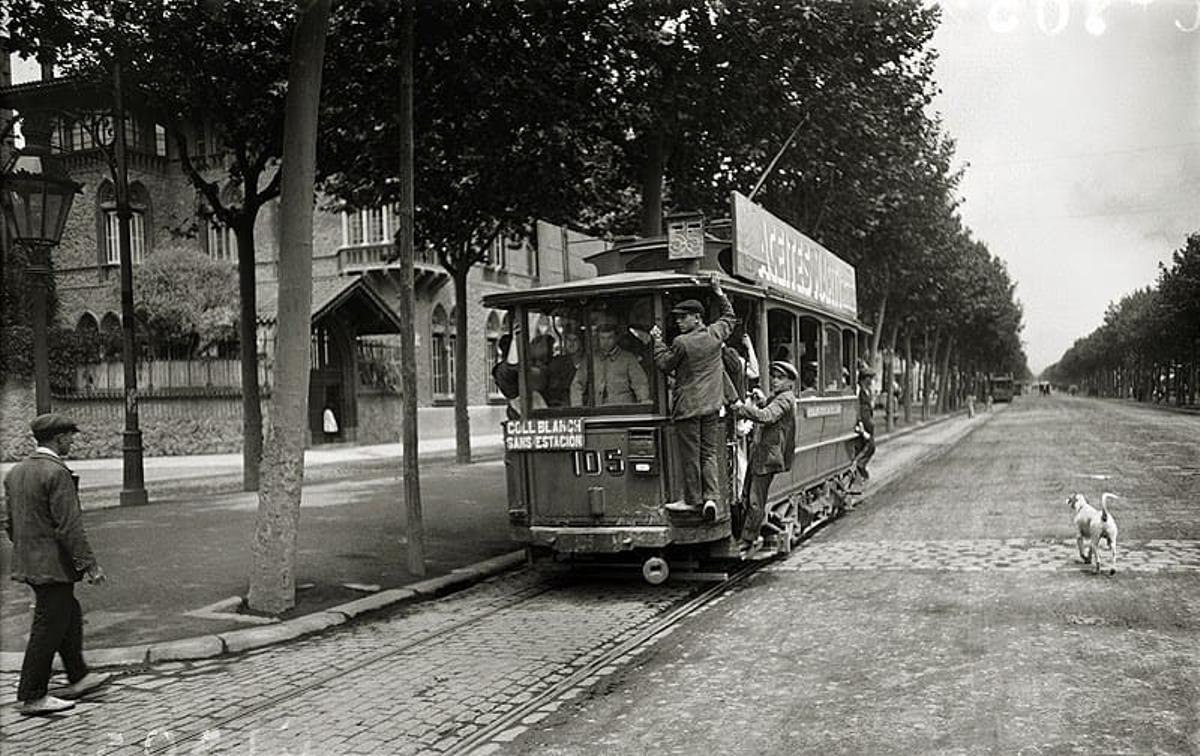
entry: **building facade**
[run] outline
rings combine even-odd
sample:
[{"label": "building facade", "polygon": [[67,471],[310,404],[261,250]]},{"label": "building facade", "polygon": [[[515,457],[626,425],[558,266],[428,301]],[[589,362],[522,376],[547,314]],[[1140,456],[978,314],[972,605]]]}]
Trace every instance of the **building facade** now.
[{"label": "building facade", "polygon": [[[310,385],[310,426],[312,441],[398,441],[399,268],[392,241],[397,219],[396,207],[331,210],[318,200],[313,233],[313,364]],[[120,387],[120,351],[102,348],[118,342],[121,325],[119,248],[113,170],[105,156],[115,132],[107,93],[64,78],[10,85],[5,68],[0,70],[0,129],[12,119],[44,118],[50,146],[83,189],[74,202],[60,245],[52,251],[58,300],[57,325],[96,335],[98,365],[81,370],[74,393],[56,396],[56,403],[100,401]],[[418,404],[425,408],[450,407],[461,392],[472,407],[499,407],[504,403],[490,376],[506,324],[501,312],[485,310],[479,302],[485,294],[563,280],[565,268],[574,277],[595,274],[582,258],[604,248],[602,242],[540,222],[526,236],[498,238],[487,251],[486,261],[469,272],[466,303],[455,302],[453,282],[429,250],[418,251],[415,268]],[[218,223],[183,170],[175,141],[138,103],[136,95],[128,97],[126,130],[129,192],[133,214],[130,225],[134,277],[144,262],[171,250],[188,250],[237,266],[236,242],[232,230]],[[225,396],[233,404],[239,393],[236,370],[217,371],[227,378],[214,380],[213,363],[237,357],[230,345],[211,345],[203,356],[188,355],[188,363],[206,362],[203,380],[192,363],[185,368],[161,359],[139,368],[139,394],[147,399]],[[255,222],[256,272],[260,382],[270,392],[277,293],[278,199],[262,207]],[[220,147],[205,123],[191,124],[192,161],[210,178],[222,175]],[[228,440],[206,442],[203,435],[166,453],[228,451]],[[455,344],[459,338],[467,339],[467,385],[455,385]],[[467,309],[467,333],[456,333],[456,307]],[[335,415],[338,431],[330,435],[322,422],[327,408]],[[143,429],[153,435],[144,412]],[[444,414],[452,435],[452,414]]]}]

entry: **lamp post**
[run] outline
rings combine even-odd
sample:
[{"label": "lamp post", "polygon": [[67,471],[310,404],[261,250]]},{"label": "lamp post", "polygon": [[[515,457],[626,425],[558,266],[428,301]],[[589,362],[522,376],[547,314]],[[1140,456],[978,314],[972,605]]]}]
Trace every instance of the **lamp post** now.
[{"label": "lamp post", "polygon": [[32,318],[36,407],[39,414],[50,412],[47,293],[52,267],[50,250],[59,243],[74,197],[81,189],[80,185],[70,179],[59,163],[49,152],[49,130],[40,119],[26,118],[23,129],[27,146],[16,152],[4,171],[2,185],[3,205],[8,238],[15,244],[23,246],[29,255],[28,270],[33,297]]}]

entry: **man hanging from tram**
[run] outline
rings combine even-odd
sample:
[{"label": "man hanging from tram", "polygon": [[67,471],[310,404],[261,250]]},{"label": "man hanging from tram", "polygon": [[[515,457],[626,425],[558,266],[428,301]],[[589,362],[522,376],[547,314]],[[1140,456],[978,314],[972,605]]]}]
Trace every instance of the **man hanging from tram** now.
[{"label": "man hanging from tram", "polygon": [[663,341],[663,331],[657,324],[650,329],[653,359],[662,371],[675,373],[675,390],[672,414],[676,434],[679,463],[683,476],[683,499],[668,503],[666,507],[669,512],[701,514],[708,520],[717,520],[721,498],[719,473],[725,441],[725,426],[720,413],[725,402],[725,371],[722,346],[732,333],[736,322],[735,310],[720,285],[718,274],[712,273],[709,279],[713,294],[717,297],[721,310],[719,318],[709,326],[704,323],[704,305],[698,300],[690,299],[679,302],[670,310],[679,332],[669,346]]}]

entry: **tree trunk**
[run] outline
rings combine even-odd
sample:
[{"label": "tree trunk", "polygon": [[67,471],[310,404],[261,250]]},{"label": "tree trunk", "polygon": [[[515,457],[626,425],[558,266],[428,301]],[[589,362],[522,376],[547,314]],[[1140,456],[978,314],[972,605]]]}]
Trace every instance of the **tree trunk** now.
[{"label": "tree trunk", "polygon": [[870,353],[868,356],[868,362],[873,363],[874,356],[879,352],[880,343],[884,321],[886,314],[888,296],[886,291],[879,304],[876,315]]},{"label": "tree trunk", "polygon": [[[243,491],[255,491],[259,489],[262,448],[262,417],[258,376],[257,325],[255,251],[253,233],[253,219],[244,220],[235,227],[238,252],[238,270],[240,301],[239,331],[243,416]],[[282,271],[282,244],[279,264]]]},{"label": "tree trunk", "polygon": [[903,387],[903,397],[904,421],[906,425],[911,424],[912,420],[911,405],[912,393],[912,326],[905,328],[905,363]]},{"label": "tree trunk", "polygon": [[413,60],[415,0],[401,0],[401,61],[399,117],[400,121],[400,198],[399,227],[396,240],[400,263],[400,290],[402,421],[404,498],[406,515],[407,563],[409,573],[418,577],[426,574],[425,561],[423,515],[419,477],[418,416],[415,333],[414,238],[414,217]]},{"label": "tree trunk", "polygon": [[922,420],[928,420],[929,416],[931,388],[933,373],[933,363],[935,359],[937,344],[937,339],[940,334],[940,329],[936,332],[932,350],[930,345],[928,324],[924,329],[924,344],[922,354],[922,377],[921,381],[922,395]]},{"label": "tree trunk", "polygon": [[297,24],[293,34],[285,112],[278,279],[278,316],[275,387],[271,397],[271,425],[264,479],[259,496],[248,601],[251,610],[275,615],[295,606],[295,559],[303,475],[308,393],[311,363],[312,238],[317,125],[322,68],[331,0],[299,0]]},{"label": "tree trunk", "polygon": [[953,347],[954,337],[952,336],[947,339],[945,351],[941,359],[941,365],[938,378],[939,387],[938,392],[937,412],[942,413],[947,411],[949,404],[948,398],[949,384],[949,369],[950,359]]},{"label": "tree trunk", "polygon": [[642,202],[640,222],[640,231],[642,236],[647,237],[662,235],[663,193],[663,186],[665,174],[666,152],[665,136],[660,129],[648,135],[645,162],[642,167],[641,177],[642,183]]},{"label": "tree trunk", "polygon": [[456,462],[460,464],[471,464],[471,442],[470,421],[468,407],[468,373],[467,366],[468,344],[468,323],[467,312],[469,305],[467,298],[467,279],[470,269],[468,265],[455,269],[453,273],[456,306],[455,331],[455,412]]},{"label": "tree trunk", "polygon": [[887,431],[895,430],[896,398],[893,388],[894,382],[896,347],[899,328],[899,320],[891,328],[888,341],[887,359],[885,365],[885,388],[886,392],[885,405],[885,412],[886,416],[885,423]]}]

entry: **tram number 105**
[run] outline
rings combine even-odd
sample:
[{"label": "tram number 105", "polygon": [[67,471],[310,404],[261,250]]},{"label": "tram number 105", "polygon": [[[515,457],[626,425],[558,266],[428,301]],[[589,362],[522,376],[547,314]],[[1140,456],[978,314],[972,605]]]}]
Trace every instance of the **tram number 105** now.
[{"label": "tram number 105", "polygon": [[625,463],[622,450],[618,448],[603,450],[603,457],[599,451],[588,449],[574,451],[573,456],[573,469],[576,477],[586,476],[600,476],[604,471],[614,476],[622,476],[625,471]]}]

